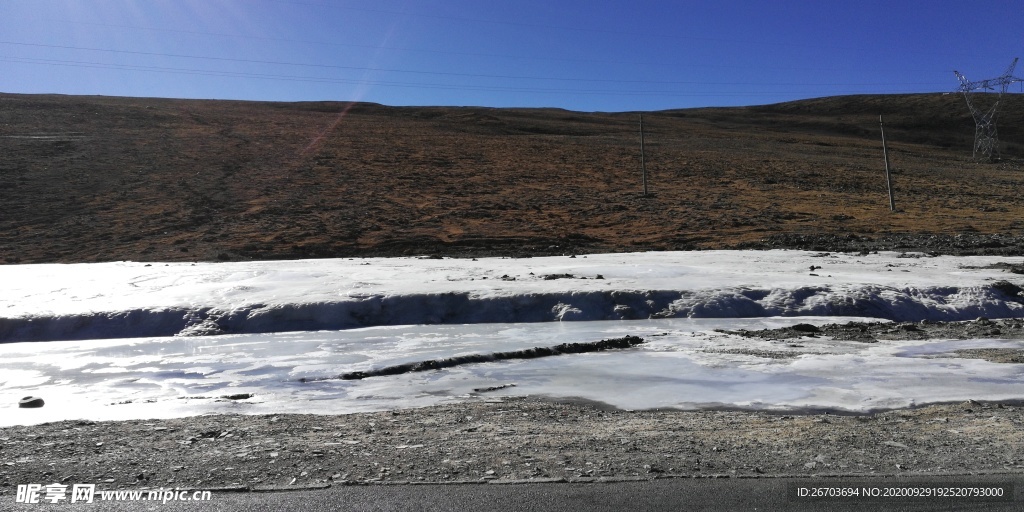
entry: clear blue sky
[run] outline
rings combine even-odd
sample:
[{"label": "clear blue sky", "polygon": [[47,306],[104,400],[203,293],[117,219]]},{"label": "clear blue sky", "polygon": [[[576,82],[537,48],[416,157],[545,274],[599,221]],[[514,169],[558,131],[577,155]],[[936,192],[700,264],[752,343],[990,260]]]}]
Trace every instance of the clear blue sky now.
[{"label": "clear blue sky", "polygon": [[[589,111],[620,111],[759,104],[833,95],[871,93],[945,92],[956,89],[955,68],[974,80],[997,77],[1016,56],[1024,57],[1024,5],[1018,0],[976,2],[873,0],[842,1],[452,0],[447,1],[373,0],[0,0],[0,92],[77,94],[288,101],[316,100],[369,101],[392,105],[454,105],[552,107]],[[1024,62],[1014,75],[1024,77]]]}]

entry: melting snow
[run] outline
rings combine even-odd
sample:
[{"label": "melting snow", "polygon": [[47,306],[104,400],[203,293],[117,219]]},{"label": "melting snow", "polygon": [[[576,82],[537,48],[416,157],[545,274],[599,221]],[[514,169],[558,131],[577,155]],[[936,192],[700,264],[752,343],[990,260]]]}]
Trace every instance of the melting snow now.
[{"label": "melting snow", "polygon": [[[334,413],[376,410],[515,395],[587,398],[628,409],[730,407],[791,410],[830,409],[865,411],[952,400],[1004,400],[1024,398],[1024,366],[950,357],[957,348],[1024,348],[1023,340],[889,341],[872,344],[813,338],[778,343],[726,335],[713,329],[755,329],[803,323],[844,322],[865,317],[907,320],[1021,316],[1024,306],[991,284],[1017,277],[988,267],[997,262],[1019,263],[1019,258],[975,257],[900,258],[896,253],[862,256],[786,251],[710,251],[706,252],[617,254],[523,259],[437,260],[413,258],[148,265],[139,263],[0,266],[0,417],[0,424],[26,424],[73,418],[108,419],[171,417],[217,412],[260,413]],[[435,371],[351,381],[299,382],[302,377],[320,377],[419,360],[613,338],[626,335],[644,336],[648,343],[628,350],[476,364]],[[18,398],[39,395],[48,403],[41,409],[17,409]],[[482,394],[472,390],[513,383],[517,385]],[[250,392],[254,397],[236,401],[221,397]]]},{"label": "melting snow", "polygon": [[[777,250],[635,253],[517,259],[448,259],[384,258],[225,263],[146,264],[129,262],[96,264],[0,266],[0,282],[5,283],[0,302],[0,341],[32,341],[338,329],[384,325],[535,322],[539,321],[796,316],[861,316],[903,321],[1014,317],[1024,313],[1024,304],[1009,299],[991,284],[1014,275],[987,266],[1020,258],[980,257],[900,257],[895,252],[864,256]],[[569,274],[573,278],[544,279]]]}]

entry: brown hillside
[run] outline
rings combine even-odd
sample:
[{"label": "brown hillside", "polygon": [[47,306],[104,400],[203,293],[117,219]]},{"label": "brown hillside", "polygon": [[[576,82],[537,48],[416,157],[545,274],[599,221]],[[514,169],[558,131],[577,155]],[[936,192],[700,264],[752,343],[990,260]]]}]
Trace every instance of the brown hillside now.
[{"label": "brown hillside", "polygon": [[[651,249],[716,248],[763,245],[814,246],[834,234],[854,245],[900,238],[901,234],[1001,234],[1014,243],[986,242],[1004,252],[1020,253],[1024,222],[1024,96],[1005,97],[999,124],[1003,160],[995,164],[971,161],[974,124],[961,97],[953,95],[849,96],[743,108],[712,108],[644,113],[651,196],[641,195],[637,113],[581,113],[550,109],[391,107],[360,103],[277,103],[3,94],[0,101],[0,262],[14,263],[131,260],[174,261],[418,254],[509,255]],[[899,212],[889,212],[877,115],[885,114]]]}]

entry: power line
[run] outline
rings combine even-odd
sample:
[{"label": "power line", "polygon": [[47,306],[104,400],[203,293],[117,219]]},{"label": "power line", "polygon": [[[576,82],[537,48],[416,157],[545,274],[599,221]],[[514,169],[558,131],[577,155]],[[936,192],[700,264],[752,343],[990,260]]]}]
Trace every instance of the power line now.
[{"label": "power line", "polygon": [[243,63],[352,70],[429,75],[480,78],[526,80],[605,83],[665,85],[693,85],[726,86],[748,85],[763,86],[815,86],[847,87],[860,86],[914,86],[941,85],[936,83],[776,83],[730,82],[674,81],[595,79],[483,74],[413,70],[351,66],[273,61],[152,52],[83,47],[6,41],[0,41],[0,44],[34,47],[148,56],[153,56]]},{"label": "power line", "polygon": [[[745,96],[774,96],[788,94],[815,94],[806,92],[794,91],[714,92],[687,92],[660,90],[639,91],[635,90],[601,90],[542,88],[526,88],[520,87],[460,85],[414,82],[401,82],[288,75],[267,74],[165,67],[118,64],[84,61],[27,58],[6,56],[0,56],[0,61],[29,64],[151,72],[190,75],[318,83],[327,83],[392,87],[470,91],[493,91],[527,93],[554,94],[633,96],[708,97]],[[861,91],[834,91],[830,94],[853,94]]]},{"label": "power line", "polygon": [[[186,34],[278,42],[369,49],[449,55],[541,61],[570,62],[601,64],[639,64],[635,61],[613,61],[593,59],[581,59],[550,57],[543,57],[502,54],[454,51],[446,50],[433,50],[429,49],[346,43],[316,40],[282,38],[190,30],[161,28],[118,24],[52,19],[42,21],[84,25],[88,25],[137,30]],[[699,67],[725,68],[737,68],[741,66],[703,65]]]},{"label": "power line", "polygon": [[[666,67],[666,62],[625,61],[530,56],[503,54],[436,50],[419,48],[397,47],[382,45],[371,45],[300,39],[282,38],[190,30],[149,27],[130,25],[54,19],[40,20],[49,23],[54,22],[162,32],[280,42],[381,50],[478,57],[541,61],[588,63],[592,64],[635,65]],[[765,69],[795,71],[841,71],[835,68],[797,67],[790,66],[754,67],[743,65],[701,64],[685,63],[687,67],[722,69]],[[465,18],[449,17],[426,15],[428,17],[488,23],[490,21],[476,20]],[[398,12],[372,9],[345,7],[345,9],[396,14]],[[916,69],[916,72],[940,72],[936,70]],[[285,2],[303,5],[319,5],[303,2]],[[713,41],[739,41],[733,40],[709,38]],[[900,72],[911,71],[906,68],[899,68]],[[493,23],[516,23],[495,21]],[[813,48],[820,49],[820,45]],[[942,74],[948,71],[942,70]],[[535,25],[523,24],[529,26]]]},{"label": "power line", "polygon": [[832,46],[817,44],[785,43],[770,41],[727,38],[687,36],[677,33],[667,34],[659,32],[643,31],[628,31],[564,25],[558,25],[530,23],[506,20],[499,20],[430,14],[421,12],[397,11],[384,9],[357,7],[332,3],[295,0],[254,0],[270,3],[300,5],[356,11],[411,17],[428,18],[452,21],[487,24],[537,28],[562,32],[567,31],[613,34],[625,36],[633,38],[652,35],[659,38],[668,38],[702,42],[719,43],[734,43],[743,45],[762,46],[768,45],[773,46],[803,48],[810,48],[816,50],[828,49],[854,51],[876,51],[876,48]]}]

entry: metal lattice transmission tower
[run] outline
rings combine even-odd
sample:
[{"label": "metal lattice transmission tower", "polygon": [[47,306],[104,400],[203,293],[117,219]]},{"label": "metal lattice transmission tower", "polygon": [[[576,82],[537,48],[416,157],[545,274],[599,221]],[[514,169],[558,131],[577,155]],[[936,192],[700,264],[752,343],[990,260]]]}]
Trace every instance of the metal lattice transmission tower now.
[{"label": "metal lattice transmission tower", "polygon": [[[961,84],[958,90],[963,95],[976,123],[976,129],[973,153],[974,158],[978,158],[979,153],[989,160],[994,160],[998,155],[998,140],[996,122],[998,110],[1002,96],[1011,84],[1024,81],[1024,79],[1013,76],[1013,71],[1018,61],[1016,57],[1003,74],[996,78],[972,82],[956,70],[954,71]],[[987,109],[980,108],[973,98],[975,91],[980,91],[987,92],[997,92],[995,102]]]}]

